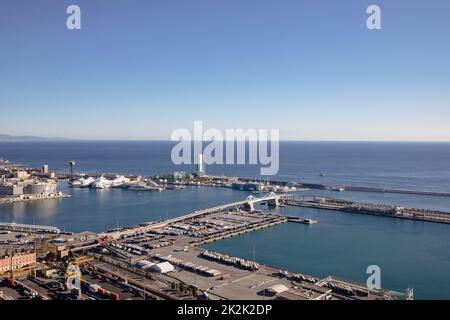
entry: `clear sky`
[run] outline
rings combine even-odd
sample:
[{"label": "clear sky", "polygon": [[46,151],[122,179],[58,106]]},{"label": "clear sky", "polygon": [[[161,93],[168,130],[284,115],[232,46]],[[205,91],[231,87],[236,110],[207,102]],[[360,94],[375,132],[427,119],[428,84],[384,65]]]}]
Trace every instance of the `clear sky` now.
[{"label": "clear sky", "polygon": [[[0,0],[0,133],[7,134],[102,139],[168,139],[175,128],[192,129],[194,120],[202,120],[207,128],[279,128],[283,139],[354,140],[450,140],[450,0],[410,0],[170,0]],[[66,7],[71,4],[80,5],[82,14],[82,30],[69,31],[66,27]],[[382,11],[382,30],[369,31],[366,26],[368,4],[378,4]]]}]

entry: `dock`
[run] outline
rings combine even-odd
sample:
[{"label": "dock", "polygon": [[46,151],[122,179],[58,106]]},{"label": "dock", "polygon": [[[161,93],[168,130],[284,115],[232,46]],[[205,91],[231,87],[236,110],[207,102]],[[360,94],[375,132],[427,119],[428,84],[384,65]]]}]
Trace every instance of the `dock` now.
[{"label": "dock", "polygon": [[0,230],[11,231],[32,232],[40,232],[58,234],[61,232],[57,227],[49,226],[34,225],[26,224],[18,224],[13,222],[13,223],[0,222]]},{"label": "dock", "polygon": [[284,203],[290,206],[295,206],[327,210],[338,211],[350,213],[372,215],[404,219],[415,220],[438,223],[450,224],[450,212],[436,211],[424,209],[410,208],[399,206],[380,204],[373,204],[356,202],[345,200],[321,197],[312,197],[312,199],[287,199]]},{"label": "dock", "polygon": [[221,205],[206,209],[195,211],[189,214],[173,218],[158,222],[149,222],[133,228],[122,228],[119,230],[113,230],[110,232],[103,233],[102,236],[108,236],[117,239],[121,237],[129,236],[138,233],[144,233],[156,229],[164,227],[170,224],[185,220],[204,216],[226,210],[236,210],[242,207],[254,212],[254,205],[258,203],[264,202],[275,206],[279,205],[284,197],[283,195],[278,195],[271,193],[262,197],[258,197],[249,196],[244,200]]}]

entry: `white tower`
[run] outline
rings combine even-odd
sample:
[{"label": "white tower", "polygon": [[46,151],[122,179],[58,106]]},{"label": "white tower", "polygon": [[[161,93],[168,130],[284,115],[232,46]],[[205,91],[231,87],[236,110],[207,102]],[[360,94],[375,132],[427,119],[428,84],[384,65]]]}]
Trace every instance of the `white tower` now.
[{"label": "white tower", "polygon": [[200,152],[197,156],[197,172],[202,173],[204,173],[203,158],[203,156]]}]

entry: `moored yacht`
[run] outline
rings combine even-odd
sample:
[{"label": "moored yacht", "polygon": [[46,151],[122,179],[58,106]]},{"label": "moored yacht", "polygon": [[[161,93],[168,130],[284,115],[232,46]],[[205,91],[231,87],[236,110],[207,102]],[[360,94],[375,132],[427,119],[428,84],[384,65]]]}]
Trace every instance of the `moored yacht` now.
[{"label": "moored yacht", "polygon": [[112,182],[111,181],[107,179],[102,176],[96,180],[95,181],[92,185],[92,188],[97,189],[105,189],[110,187]]},{"label": "moored yacht", "polygon": [[157,184],[147,185],[146,183],[142,182],[140,183],[138,183],[128,188],[128,190],[135,191],[161,191],[164,189],[161,187]]},{"label": "moored yacht", "polygon": [[114,179],[111,182],[111,187],[116,188],[122,187],[125,184],[130,182],[130,179],[127,178],[121,175],[119,176],[118,176]]},{"label": "moored yacht", "polygon": [[91,177],[89,177],[85,179],[83,178],[79,180],[81,180],[81,184],[80,187],[83,188],[87,188],[91,186],[95,181],[95,179]]},{"label": "moored yacht", "polygon": [[70,186],[74,188],[86,188],[91,186],[95,181],[95,179],[91,177],[87,177],[89,178],[81,178],[70,182]]}]

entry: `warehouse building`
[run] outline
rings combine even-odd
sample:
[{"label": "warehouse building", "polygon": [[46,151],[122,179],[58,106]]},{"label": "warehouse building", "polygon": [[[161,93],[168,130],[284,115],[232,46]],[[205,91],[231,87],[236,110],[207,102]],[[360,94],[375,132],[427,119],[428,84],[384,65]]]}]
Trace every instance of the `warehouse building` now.
[{"label": "warehouse building", "polygon": [[3,273],[12,270],[18,269],[36,262],[36,253],[32,252],[33,253],[21,253],[10,256],[8,256],[0,257],[0,273]]},{"label": "warehouse building", "polygon": [[151,266],[151,270],[156,272],[164,274],[166,273],[173,272],[175,269],[173,265],[168,262],[162,262]]}]

